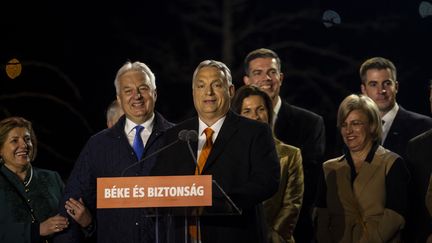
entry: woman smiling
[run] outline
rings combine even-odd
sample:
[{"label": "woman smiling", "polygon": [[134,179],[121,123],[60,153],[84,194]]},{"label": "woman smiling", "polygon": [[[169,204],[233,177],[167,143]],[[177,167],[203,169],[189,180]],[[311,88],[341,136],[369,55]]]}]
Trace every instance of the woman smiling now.
[{"label": "woman smiling", "polygon": [[53,234],[64,230],[68,225],[68,219],[64,217],[57,215],[58,204],[63,191],[63,182],[57,172],[40,169],[33,167],[30,163],[35,159],[37,142],[35,135],[30,122],[20,117],[11,117],[0,121],[0,236],[1,242],[48,242]]},{"label": "woman smiling", "polygon": [[374,102],[366,96],[353,94],[345,98],[340,105],[337,118],[337,124],[345,145],[345,151],[344,155],[328,161],[323,164],[323,178],[317,203],[317,237],[319,242],[400,242],[400,234],[405,222],[404,216],[406,208],[407,194],[407,186],[409,179],[409,174],[404,162],[400,156],[384,148],[380,145],[382,130],[382,125],[378,109]]}]

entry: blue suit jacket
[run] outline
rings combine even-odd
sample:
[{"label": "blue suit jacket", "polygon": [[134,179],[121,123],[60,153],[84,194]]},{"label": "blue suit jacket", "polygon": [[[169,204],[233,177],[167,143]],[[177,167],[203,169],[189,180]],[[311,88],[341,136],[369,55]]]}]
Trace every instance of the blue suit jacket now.
[{"label": "blue suit jacket", "polygon": [[[60,205],[60,210],[65,217],[67,214],[64,209],[65,201],[71,197],[77,199],[82,197],[84,202],[91,212],[96,222],[96,233],[97,242],[103,243],[108,242],[112,243],[117,242],[154,242],[154,233],[152,221],[145,219],[146,209],[104,209],[96,210],[96,179],[99,177],[116,177],[121,176],[122,171],[129,166],[138,161],[133,149],[130,145],[124,132],[125,120],[125,116],[122,116],[116,124],[111,128],[103,130],[90,138],[81,152],[79,157],[76,162],[66,185],[64,197]],[[155,151],[159,148],[162,141],[161,137],[166,130],[174,125],[167,121],[159,114],[155,112],[155,124],[151,135],[146,144],[143,158]],[[69,219],[71,227],[55,237],[55,242],[63,243],[74,242],[82,242],[83,232],[73,219]],[[129,169],[125,172],[125,176],[143,176],[148,175],[155,162],[155,156]]]},{"label": "blue suit jacket", "polygon": [[[210,174],[233,200],[244,212],[239,216],[201,216],[202,238],[202,243],[215,242],[264,242],[264,229],[265,219],[263,218],[261,202],[269,198],[277,191],[280,174],[280,168],[271,131],[268,125],[242,117],[230,111],[227,115],[201,174]],[[152,171],[152,175],[193,175],[195,171],[195,164],[186,142],[176,144],[165,151],[159,154],[157,162]],[[198,117],[185,121],[166,132],[166,144],[176,140],[179,132],[184,129],[198,131]],[[197,150],[197,142],[193,142],[192,147],[195,154]],[[213,200],[217,200],[220,195],[213,195]]]}]

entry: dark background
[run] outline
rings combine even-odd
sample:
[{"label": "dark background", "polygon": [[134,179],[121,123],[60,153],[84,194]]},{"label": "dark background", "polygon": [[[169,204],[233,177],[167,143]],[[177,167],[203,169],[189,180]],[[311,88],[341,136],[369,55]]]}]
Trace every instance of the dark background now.
[{"label": "dark background", "polygon": [[[191,92],[191,76],[197,64],[204,59],[215,59],[225,62],[231,69],[236,87],[241,87],[243,74],[242,61],[246,54],[253,49],[265,47],[275,50],[282,59],[282,69],[285,77],[280,96],[293,104],[312,110],[325,118],[327,132],[327,146],[326,159],[335,155],[335,142],[336,136],[335,121],[338,104],[348,94],[360,91],[359,86],[358,68],[365,59],[375,56],[383,56],[393,61],[398,69],[398,80],[400,84],[398,99],[399,104],[410,110],[429,115],[427,82],[432,76],[431,65],[432,17],[422,17],[419,12],[420,1],[406,0],[389,1],[381,0],[351,1],[347,0],[309,1],[270,0],[262,1],[234,0],[205,1],[199,0],[163,0],[159,1],[136,1],[94,2],[64,1],[31,3],[18,1],[1,3],[0,11],[0,118],[15,115],[22,116],[32,121],[39,140],[39,154],[33,165],[59,171],[63,177],[67,177],[74,162],[89,136],[105,128],[105,109],[115,97],[114,78],[117,70],[126,60],[146,62],[155,73],[158,90],[157,110],[172,122],[178,122],[194,114]],[[22,74],[12,80],[6,75],[5,66],[11,58],[16,58],[22,63]],[[327,10],[333,10],[340,15],[341,23],[326,27],[323,23],[323,13]]]}]

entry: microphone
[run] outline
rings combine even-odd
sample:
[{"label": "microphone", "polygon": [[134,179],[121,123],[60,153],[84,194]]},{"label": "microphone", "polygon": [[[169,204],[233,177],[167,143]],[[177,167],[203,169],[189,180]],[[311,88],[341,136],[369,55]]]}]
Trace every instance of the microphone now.
[{"label": "microphone", "polygon": [[131,168],[139,164],[156,155],[166,149],[172,146],[178,142],[181,141],[190,141],[188,140],[190,136],[189,133],[190,131],[183,129],[178,134],[178,138],[174,141],[160,148],[147,156],[136,162],[127,167],[122,171],[121,176],[124,176],[125,172]]},{"label": "microphone", "polygon": [[198,140],[198,135],[196,131],[194,130],[189,130],[188,132],[187,130],[186,138],[187,138],[186,140],[188,147],[190,153],[192,157],[196,167],[197,170],[198,168],[198,175],[200,175],[200,169],[198,164],[197,159],[194,153],[190,144],[190,141],[194,141],[194,142]]},{"label": "microphone", "polygon": [[190,144],[190,141],[194,141],[194,142],[198,140],[198,135],[196,131],[194,130],[183,130],[179,132],[179,139],[183,141],[187,142],[188,148],[191,155],[195,164],[197,170],[198,167],[198,173],[200,170],[199,166],[197,160],[197,159]]},{"label": "microphone", "polygon": [[187,133],[187,138],[192,141],[196,142],[198,139],[198,135],[196,131],[194,130],[189,130]]},{"label": "microphone", "polygon": [[178,133],[178,139],[182,141],[187,141],[188,139],[188,130],[184,129],[182,130]]},{"label": "microphone", "polygon": [[179,139],[186,142],[191,141],[197,141],[198,137],[197,132],[193,130],[189,130],[183,129],[185,130],[181,130],[178,135]]}]

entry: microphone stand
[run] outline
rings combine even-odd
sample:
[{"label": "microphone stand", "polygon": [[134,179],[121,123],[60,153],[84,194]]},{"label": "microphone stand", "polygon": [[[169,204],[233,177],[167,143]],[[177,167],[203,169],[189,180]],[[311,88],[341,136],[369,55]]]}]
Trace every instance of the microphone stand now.
[{"label": "microphone stand", "polygon": [[[188,146],[189,151],[192,157],[196,167],[197,172],[198,171],[197,176],[201,175],[199,164],[198,165],[197,159],[194,153],[190,143],[190,140],[194,140],[194,141],[198,140],[198,136],[196,131],[190,129],[187,133],[187,137],[186,141]],[[197,242],[201,242],[200,235],[201,237],[200,217],[199,213],[200,209],[194,209],[195,212],[191,212],[192,219],[194,219],[196,228],[196,233],[195,238]],[[185,217],[185,224],[187,227],[188,223],[187,217]]]},{"label": "microphone stand", "polygon": [[200,169],[198,164],[197,159],[194,153],[193,154],[193,150],[190,143],[190,141],[188,138],[187,142],[188,148],[195,164],[196,168],[197,170],[198,168],[198,175],[200,175]]},{"label": "microphone stand", "polygon": [[167,148],[173,145],[179,141],[181,140],[179,139],[178,139],[173,142],[169,143],[171,144],[166,145],[152,153],[137,162],[134,163],[127,167],[122,171],[121,176],[123,177],[126,171],[133,167],[137,165],[154,156],[162,151]]}]

